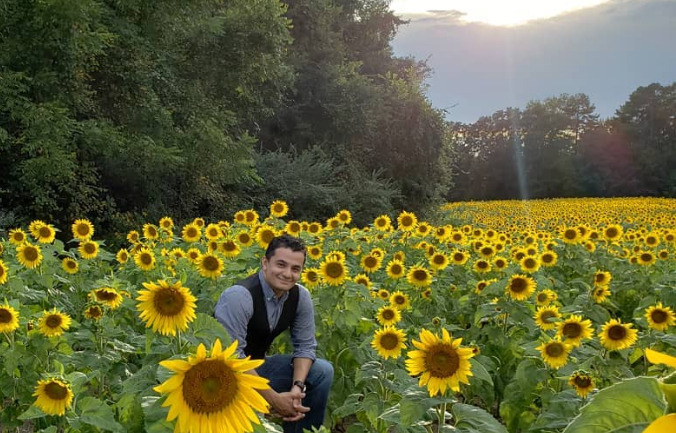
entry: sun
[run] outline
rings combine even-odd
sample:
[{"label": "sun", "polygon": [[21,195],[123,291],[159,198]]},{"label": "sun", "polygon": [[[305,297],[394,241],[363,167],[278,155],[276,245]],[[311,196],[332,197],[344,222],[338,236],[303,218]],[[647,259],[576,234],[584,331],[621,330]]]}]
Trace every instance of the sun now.
[{"label": "sun", "polygon": [[529,0],[513,0],[508,2],[497,0],[393,0],[390,7],[397,14],[402,15],[406,18],[411,17],[428,17],[437,13],[456,11],[462,13],[461,20],[465,22],[477,22],[491,25],[508,27],[520,25],[530,21],[549,18],[568,12],[593,7],[607,2],[610,0],[551,0],[547,1]]}]

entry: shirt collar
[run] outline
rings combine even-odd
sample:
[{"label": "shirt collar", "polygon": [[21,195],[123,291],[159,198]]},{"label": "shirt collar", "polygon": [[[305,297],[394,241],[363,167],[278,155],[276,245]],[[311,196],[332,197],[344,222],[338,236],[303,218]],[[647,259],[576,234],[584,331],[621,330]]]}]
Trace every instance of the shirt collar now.
[{"label": "shirt collar", "polygon": [[[262,269],[259,273],[259,277],[263,291],[264,296],[267,301],[274,300],[278,300],[274,292],[265,279]],[[289,292],[287,290],[278,301],[283,303],[287,298],[289,296]]]}]

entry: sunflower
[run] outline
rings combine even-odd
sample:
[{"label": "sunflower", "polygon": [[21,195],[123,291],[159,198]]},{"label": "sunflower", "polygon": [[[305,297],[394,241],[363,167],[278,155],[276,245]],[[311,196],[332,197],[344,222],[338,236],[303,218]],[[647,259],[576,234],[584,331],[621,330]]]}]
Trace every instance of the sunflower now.
[{"label": "sunflower", "polygon": [[273,226],[266,225],[262,225],[258,227],[255,235],[257,244],[263,249],[266,249],[269,244],[277,235],[277,233]]},{"label": "sunflower", "polygon": [[541,355],[546,364],[552,368],[557,369],[565,365],[568,360],[568,356],[572,349],[572,347],[556,338],[545,342],[544,342],[537,348],[541,353]]},{"label": "sunflower", "polygon": [[344,210],[340,210],[336,216],[336,217],[341,223],[341,224],[345,225],[349,224],[352,220],[352,216],[350,212],[348,210],[342,209]]},{"label": "sunflower", "polygon": [[390,292],[386,289],[379,289],[376,294],[378,298],[383,300],[386,301],[390,298]]},{"label": "sunflower", "polygon": [[235,241],[231,240],[226,240],[221,242],[219,246],[219,251],[227,258],[234,258],[238,256],[241,252],[240,248]]},{"label": "sunflower", "polygon": [[78,272],[79,268],[78,262],[74,259],[69,257],[66,257],[62,259],[62,261],[61,266],[64,271],[69,274],[75,274]]},{"label": "sunflower", "polygon": [[365,274],[358,274],[353,277],[353,282],[357,283],[355,284],[360,284],[370,289],[372,287],[372,283],[369,277]]},{"label": "sunflower", "polygon": [[168,395],[162,406],[170,407],[167,417],[168,422],[178,418],[175,432],[208,433],[219,431],[237,433],[254,430],[252,423],[260,425],[260,420],[256,412],[269,413],[268,404],[258,391],[270,389],[267,379],[247,373],[261,365],[264,360],[237,359],[235,355],[237,347],[237,340],[223,351],[220,339],[215,340],[209,358],[204,343],[198,346],[195,356],[190,356],[188,360],[176,359],[161,361],[160,365],[174,373],[168,380],[153,388],[156,392]]},{"label": "sunflower", "polygon": [[254,239],[248,231],[240,231],[236,236],[237,241],[243,246],[246,247],[253,245]]},{"label": "sunflower", "polygon": [[38,328],[40,333],[45,336],[49,337],[62,335],[70,326],[72,320],[69,315],[58,311],[55,308],[50,312],[44,310],[43,315],[38,322]]},{"label": "sunflower", "polygon": [[328,230],[333,230],[338,228],[341,226],[341,222],[335,217],[333,217],[326,220],[325,229]]},{"label": "sunflower", "polygon": [[568,382],[575,390],[580,397],[584,398],[594,389],[595,385],[593,377],[585,372],[581,371],[576,371],[570,375]]},{"label": "sunflower", "polygon": [[421,266],[412,266],[407,273],[407,281],[414,286],[418,288],[423,288],[431,285],[432,281],[432,276],[431,272],[427,269]]},{"label": "sunflower", "polygon": [[192,223],[201,229],[202,228],[205,226],[205,221],[204,219],[200,217],[196,217],[192,222]]},{"label": "sunflower", "polygon": [[173,229],[174,225],[174,222],[172,218],[168,216],[164,216],[166,217],[162,217],[159,221],[159,226],[164,230],[169,230]]},{"label": "sunflower", "polygon": [[565,343],[575,347],[579,346],[583,339],[592,339],[592,325],[590,320],[586,319],[582,320],[582,316],[576,315],[571,315],[570,317],[558,323],[557,336],[565,341]]},{"label": "sunflower", "polygon": [[467,262],[470,257],[471,256],[467,253],[459,250],[456,250],[451,253],[451,262],[456,265],[463,265]]},{"label": "sunflower", "polygon": [[593,289],[592,295],[596,303],[600,303],[604,302],[607,298],[607,297],[611,295],[611,292],[608,286],[600,286]]},{"label": "sunflower", "polygon": [[421,237],[425,237],[432,231],[432,227],[426,222],[420,222],[416,227],[415,231],[417,236]]},{"label": "sunflower", "polygon": [[367,255],[363,256],[360,262],[361,267],[367,272],[370,273],[377,271],[381,266],[383,260],[372,254]]},{"label": "sunflower", "polygon": [[9,276],[8,272],[8,268],[1,259],[0,262],[0,285],[5,284],[8,280]]},{"label": "sunflower", "polygon": [[303,225],[298,221],[294,220],[291,220],[285,225],[284,230],[287,234],[289,234],[293,236],[299,236],[303,229]]},{"label": "sunflower", "polygon": [[40,226],[37,230],[37,234],[36,238],[39,243],[47,244],[51,244],[55,238],[56,232],[53,226],[48,224],[45,224]]},{"label": "sunflower", "polygon": [[238,211],[234,214],[233,218],[236,223],[243,224],[245,220],[245,216],[244,211]]},{"label": "sunflower", "polygon": [[636,256],[638,264],[644,266],[649,266],[653,265],[656,261],[656,257],[655,254],[650,251],[639,251]]},{"label": "sunflower", "polygon": [[633,324],[622,324],[619,319],[612,319],[603,325],[599,335],[602,345],[609,350],[621,350],[629,347],[636,343],[638,331],[632,328]]},{"label": "sunflower", "polygon": [[376,314],[376,318],[379,323],[384,326],[393,326],[401,320],[401,315],[400,310],[391,306],[384,306],[379,308]]},{"label": "sunflower", "polygon": [[479,295],[491,284],[498,280],[494,279],[490,279],[488,280],[481,280],[476,283],[475,289],[475,293]]},{"label": "sunflower", "polygon": [[669,251],[665,249],[663,249],[657,252],[657,257],[661,260],[665,260],[669,258]]},{"label": "sunflower", "polygon": [[442,328],[442,338],[423,328],[419,335],[420,341],[412,340],[413,345],[419,350],[412,350],[407,353],[406,367],[410,375],[415,376],[420,375],[419,386],[427,386],[430,395],[443,394],[449,389],[456,392],[460,390],[460,383],[469,384],[469,376],[473,376],[469,359],[475,356],[471,348],[461,346],[462,338],[453,340],[447,330]]},{"label": "sunflower", "polygon": [[150,250],[146,248],[143,248],[134,254],[134,261],[137,267],[144,271],[149,271],[155,268],[156,264],[155,254]]},{"label": "sunflower", "polygon": [[28,243],[24,243],[24,244],[17,247],[17,258],[19,262],[26,268],[33,269],[39,266],[42,262],[43,258],[40,247],[36,245],[32,245]]},{"label": "sunflower", "polygon": [[556,306],[544,306],[537,309],[534,318],[536,323],[541,329],[545,330],[549,330],[557,328],[558,323],[558,319],[562,318]]},{"label": "sunflower", "polygon": [[99,253],[99,245],[96,241],[90,240],[84,240],[86,241],[81,241],[79,245],[78,250],[82,258],[89,260],[97,257]]},{"label": "sunflower", "polygon": [[103,316],[103,312],[102,308],[98,305],[92,305],[88,307],[87,307],[84,312],[84,317],[88,319],[95,320],[100,320]]},{"label": "sunflower", "polygon": [[225,268],[223,260],[215,254],[211,253],[207,253],[200,257],[196,264],[199,272],[202,276],[206,278],[210,278],[214,279],[219,277],[222,273]]},{"label": "sunflower", "polygon": [[307,249],[307,255],[313,260],[318,260],[322,257],[323,253],[322,246],[320,245],[312,245],[314,246],[309,246]]},{"label": "sunflower", "polygon": [[594,286],[608,286],[612,278],[612,276],[610,272],[598,270],[595,274],[594,277]]},{"label": "sunflower", "polygon": [[17,228],[9,231],[9,241],[13,244],[19,246],[26,242],[26,234],[21,228]]},{"label": "sunflower", "polygon": [[377,230],[382,231],[388,231],[391,227],[391,220],[389,216],[385,215],[380,215],[374,220],[373,225]]},{"label": "sunflower", "polygon": [[484,259],[480,259],[475,262],[473,266],[473,270],[478,273],[487,273],[491,271],[492,267],[490,262]]},{"label": "sunflower", "polygon": [[129,252],[128,250],[123,248],[119,250],[116,254],[116,260],[121,264],[127,263],[129,259]]},{"label": "sunflower", "polygon": [[65,381],[57,379],[48,379],[46,380],[39,380],[37,385],[34,391],[33,396],[37,398],[34,404],[46,414],[60,416],[64,414],[70,407],[74,397],[69,384]]},{"label": "sunflower", "polygon": [[34,220],[29,224],[29,228],[28,229],[31,234],[34,238],[38,238],[39,236],[39,228],[44,225],[46,225],[45,221],[39,220]]},{"label": "sunflower", "polygon": [[669,326],[674,326],[676,323],[676,317],[673,311],[670,307],[663,307],[661,302],[656,305],[648,308],[647,307],[645,315],[650,327],[656,330],[662,331],[666,331]]},{"label": "sunflower", "polygon": [[204,233],[206,238],[211,241],[220,239],[223,235],[223,233],[221,228],[218,224],[210,223],[212,224],[208,224],[206,228]]},{"label": "sunflower", "polygon": [[408,232],[413,231],[416,227],[417,223],[417,219],[416,214],[404,211],[399,214],[397,218],[398,228],[401,231]]},{"label": "sunflower", "polygon": [[529,256],[525,256],[520,262],[521,269],[523,272],[532,273],[536,272],[540,268],[541,264],[539,260],[535,257]]},{"label": "sunflower", "polygon": [[199,260],[202,254],[200,250],[196,248],[189,248],[186,252],[186,256],[191,263],[196,264]]},{"label": "sunflower", "polygon": [[386,359],[391,358],[397,358],[401,355],[401,350],[406,347],[405,343],[406,339],[403,331],[399,329],[389,326],[387,326],[376,331],[371,344],[372,346],[382,358]]},{"label": "sunflower", "polygon": [[312,222],[308,225],[307,232],[313,235],[317,236],[321,234],[323,230],[323,228],[321,224],[317,222]]},{"label": "sunflower", "polygon": [[390,295],[390,306],[391,306],[399,310],[403,310],[407,309],[410,305],[410,299],[408,295],[400,291],[396,291]]},{"label": "sunflower", "polygon": [[149,240],[155,240],[159,238],[159,232],[157,226],[148,223],[143,225],[143,233],[145,238]]},{"label": "sunflower", "polygon": [[564,243],[571,244],[575,244],[580,242],[583,238],[577,227],[567,227],[561,230],[561,238]]},{"label": "sunflower", "polygon": [[466,243],[466,237],[464,233],[460,231],[454,231],[450,236],[451,241],[456,244],[463,245]]},{"label": "sunflower", "polygon": [[610,242],[614,242],[619,241],[623,234],[623,230],[622,226],[615,224],[611,224],[604,228],[603,233],[603,237]]},{"label": "sunflower", "polygon": [[347,277],[348,272],[344,263],[344,261],[333,259],[329,259],[328,255],[321,265],[320,270],[322,274],[323,280],[328,284],[332,286],[337,286],[343,284],[343,283]]},{"label": "sunflower", "polygon": [[546,289],[541,291],[536,294],[536,304],[539,306],[546,306],[552,302],[557,300],[558,296],[555,292],[549,289]]},{"label": "sunflower", "polygon": [[6,333],[15,331],[19,326],[19,313],[5,301],[5,303],[0,305],[0,333]]},{"label": "sunflower", "polygon": [[505,291],[512,299],[521,301],[529,298],[536,288],[537,284],[533,278],[524,275],[516,274],[511,277],[508,283]]},{"label": "sunflower", "polygon": [[281,200],[275,200],[270,206],[270,214],[275,217],[277,218],[281,218],[285,216],[288,212],[289,208],[286,202]]},{"label": "sunflower", "polygon": [[193,223],[189,223],[184,226],[182,230],[182,238],[185,242],[190,243],[198,242],[201,238],[201,228]]},{"label": "sunflower", "polygon": [[445,254],[437,252],[433,254],[429,261],[430,267],[435,270],[443,270],[448,266],[449,262],[448,258]]},{"label": "sunflower", "polygon": [[244,211],[244,219],[243,224],[248,226],[250,227],[255,225],[258,223],[259,217],[258,213],[254,210],[253,209],[249,209]]},{"label": "sunflower", "polygon": [[301,278],[302,282],[308,289],[312,289],[318,286],[321,282],[321,275],[319,269],[310,267],[306,267],[303,271]]},{"label": "sunflower", "polygon": [[139,242],[140,240],[140,235],[138,231],[134,230],[132,230],[127,234],[126,238],[130,243],[135,244]]},{"label": "sunflower", "polygon": [[90,298],[96,301],[108,306],[112,310],[116,309],[122,304],[123,298],[118,291],[113,288],[109,287],[101,287],[90,292]]},{"label": "sunflower", "polygon": [[540,257],[540,261],[543,266],[548,267],[552,267],[556,265],[558,260],[558,255],[553,251],[545,251]]},{"label": "sunflower", "polygon": [[195,319],[196,299],[187,287],[183,287],[181,281],[171,284],[165,280],[159,280],[155,283],[151,282],[142,283],[147,290],[140,290],[137,298],[139,302],[137,306],[142,321],[146,323],[147,328],[152,327],[153,331],[165,335],[176,335],[177,331],[187,331],[188,324]]}]

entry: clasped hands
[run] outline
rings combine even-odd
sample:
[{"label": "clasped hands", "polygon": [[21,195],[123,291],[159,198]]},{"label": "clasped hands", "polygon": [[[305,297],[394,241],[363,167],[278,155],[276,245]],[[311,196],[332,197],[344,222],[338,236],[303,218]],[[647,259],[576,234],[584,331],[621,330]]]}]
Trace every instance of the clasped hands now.
[{"label": "clasped hands", "polygon": [[292,386],[292,389],[288,392],[278,393],[275,398],[271,403],[272,407],[270,413],[281,417],[283,421],[290,422],[294,422],[303,418],[310,408],[302,405],[302,400],[306,395],[296,386]]}]

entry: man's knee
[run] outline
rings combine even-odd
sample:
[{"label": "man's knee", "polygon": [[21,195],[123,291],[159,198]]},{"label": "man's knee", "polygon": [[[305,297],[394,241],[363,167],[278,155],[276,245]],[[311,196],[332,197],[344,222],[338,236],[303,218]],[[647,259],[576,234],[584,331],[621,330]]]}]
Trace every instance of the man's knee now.
[{"label": "man's knee", "polygon": [[334,369],[331,363],[324,359],[317,358],[313,364],[312,368],[317,376],[316,381],[319,382],[327,382],[331,383],[333,379]]}]

